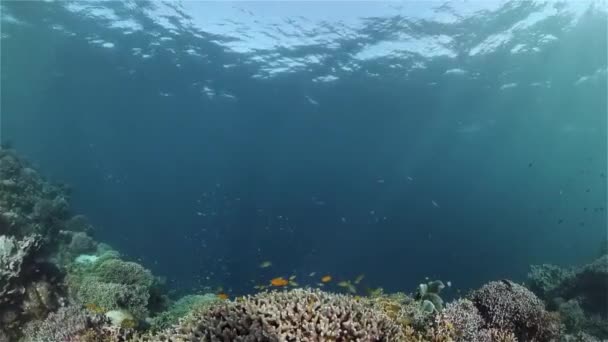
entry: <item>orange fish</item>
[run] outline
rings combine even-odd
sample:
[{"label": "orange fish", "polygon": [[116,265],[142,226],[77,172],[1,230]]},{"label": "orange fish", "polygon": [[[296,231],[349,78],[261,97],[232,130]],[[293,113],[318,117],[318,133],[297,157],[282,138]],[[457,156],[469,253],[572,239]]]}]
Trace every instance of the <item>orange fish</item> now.
[{"label": "orange fish", "polygon": [[229,295],[225,293],[219,293],[216,295],[219,299],[226,300],[229,298]]},{"label": "orange fish", "polygon": [[322,283],[327,283],[331,281],[332,279],[333,278],[329,275],[326,275],[322,277],[321,280]]},{"label": "orange fish", "polygon": [[289,281],[282,277],[279,277],[272,279],[270,282],[272,286],[280,287],[285,286],[289,284]]}]

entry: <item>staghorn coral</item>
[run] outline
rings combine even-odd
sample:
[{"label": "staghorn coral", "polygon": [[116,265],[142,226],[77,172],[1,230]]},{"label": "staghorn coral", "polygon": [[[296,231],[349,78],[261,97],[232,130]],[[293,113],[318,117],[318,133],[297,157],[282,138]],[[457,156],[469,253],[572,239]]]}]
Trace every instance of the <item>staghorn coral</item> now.
[{"label": "staghorn coral", "polygon": [[507,280],[490,282],[472,293],[471,300],[475,305],[484,319],[487,327],[513,333],[518,340],[552,341],[559,335],[559,326],[555,317],[547,312],[543,302],[530,291],[522,286]]},{"label": "staghorn coral", "polygon": [[372,303],[375,307],[383,312],[394,321],[403,327],[411,327],[416,330],[423,331],[432,324],[434,312],[434,306],[432,310],[426,310],[421,301],[418,301],[411,297],[403,293],[396,293],[387,295],[383,294],[375,296],[370,299]]},{"label": "staghorn coral", "polygon": [[444,330],[449,330],[451,335],[456,342],[461,342],[476,341],[480,339],[479,334],[481,329],[485,323],[474,304],[469,299],[459,299],[446,305],[445,309],[436,317],[435,322],[436,326],[441,327],[445,327]]},{"label": "staghorn coral", "polygon": [[261,293],[231,302],[223,302],[213,306],[208,310],[190,316],[170,332],[161,335],[155,340],[162,340],[160,336],[171,336],[171,340],[180,341],[303,341],[402,341],[403,335],[400,326],[396,324],[381,311],[374,309],[372,304],[364,300],[358,300],[351,296],[325,293],[318,290],[302,289],[295,289],[290,291]]},{"label": "staghorn coral", "polygon": [[23,336],[20,341],[23,342],[57,342],[61,341],[72,342],[119,342],[128,340],[135,334],[132,329],[116,327],[112,326],[108,318],[102,315],[94,314],[89,313],[79,306],[75,305],[70,305],[59,308],[56,312],[50,313],[45,319],[41,320],[32,321],[27,324],[23,330]]},{"label": "staghorn coral", "polygon": [[57,312],[51,312],[45,320],[33,321],[27,324],[23,331],[23,342],[45,342],[68,341],[70,337],[86,329],[89,323],[89,319],[85,311],[76,306],[61,307]]}]

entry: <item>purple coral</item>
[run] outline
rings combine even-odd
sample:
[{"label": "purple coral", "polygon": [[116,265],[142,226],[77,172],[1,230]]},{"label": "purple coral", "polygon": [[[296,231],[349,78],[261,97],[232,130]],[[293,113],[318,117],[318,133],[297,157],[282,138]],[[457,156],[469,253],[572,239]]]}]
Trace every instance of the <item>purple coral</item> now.
[{"label": "purple coral", "polygon": [[363,301],[350,296],[326,293],[316,290],[295,289],[287,292],[277,292],[261,293],[232,302],[224,302],[185,321],[169,335],[189,340],[216,341],[345,341],[401,341],[401,327],[396,324],[381,311],[374,309]]},{"label": "purple coral", "polygon": [[519,340],[550,341],[558,335],[559,329],[556,319],[545,310],[544,303],[530,291],[522,286],[507,280],[490,282],[472,293],[471,299],[486,322],[486,327],[513,332]]}]

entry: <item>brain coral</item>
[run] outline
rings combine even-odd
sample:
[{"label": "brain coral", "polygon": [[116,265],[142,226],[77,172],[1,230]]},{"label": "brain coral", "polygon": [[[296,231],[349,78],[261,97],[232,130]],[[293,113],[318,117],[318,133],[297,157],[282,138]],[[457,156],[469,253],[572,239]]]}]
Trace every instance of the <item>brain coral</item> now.
[{"label": "brain coral", "polygon": [[380,311],[374,308],[364,299],[359,300],[349,296],[322,292],[318,290],[302,289],[295,289],[290,291],[261,293],[231,302],[223,302],[186,319],[168,335],[174,336],[170,340],[201,341],[303,341],[403,341],[401,328]]}]

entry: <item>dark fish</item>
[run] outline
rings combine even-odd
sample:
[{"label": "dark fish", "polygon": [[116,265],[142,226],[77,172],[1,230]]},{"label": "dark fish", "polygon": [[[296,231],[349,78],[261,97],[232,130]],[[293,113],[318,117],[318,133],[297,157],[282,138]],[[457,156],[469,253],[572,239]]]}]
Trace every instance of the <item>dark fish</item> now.
[{"label": "dark fish", "polygon": [[587,188],[586,191],[588,194],[590,192],[590,188]]},{"label": "dark fish", "polygon": [[563,219],[559,219],[558,221],[558,225],[559,224],[563,223]]},{"label": "dark fish", "polygon": [[532,167],[534,162],[531,162],[528,164],[528,168],[531,168]]},{"label": "dark fish", "polygon": [[587,211],[587,208],[585,206],[584,211]]}]

